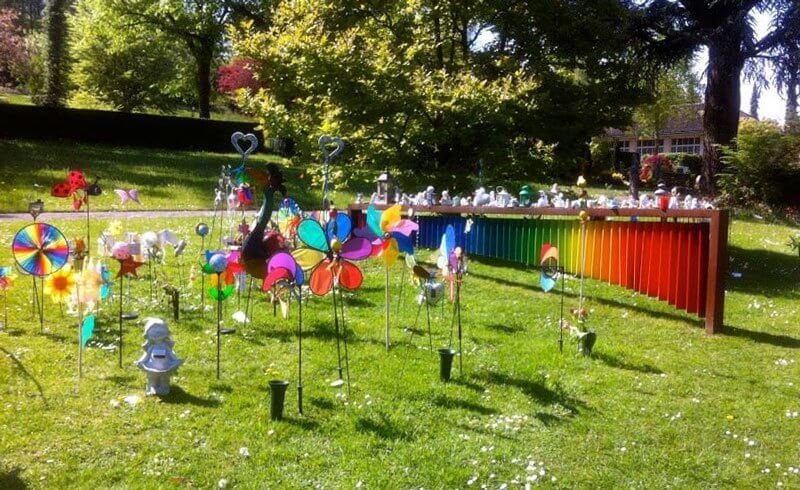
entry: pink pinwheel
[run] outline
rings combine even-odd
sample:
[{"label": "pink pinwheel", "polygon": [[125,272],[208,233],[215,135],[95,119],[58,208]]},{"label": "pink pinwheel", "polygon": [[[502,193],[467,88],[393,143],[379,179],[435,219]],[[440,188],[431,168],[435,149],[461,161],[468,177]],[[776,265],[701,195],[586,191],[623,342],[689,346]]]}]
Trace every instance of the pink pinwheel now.
[{"label": "pink pinwheel", "polygon": [[389,267],[394,264],[401,252],[413,256],[413,247],[410,236],[413,232],[418,230],[418,225],[410,219],[401,219],[401,205],[397,204],[381,212],[377,211],[373,205],[367,209],[367,227],[356,231],[355,235],[370,239],[373,247],[373,255],[380,256],[385,266]]},{"label": "pink pinwheel", "polygon": [[297,231],[298,238],[307,246],[296,250],[291,254],[303,270],[312,271],[309,282],[310,289],[315,294],[321,296],[331,291],[335,283],[349,290],[357,290],[363,282],[363,276],[359,268],[352,262],[368,258],[372,250],[370,242],[365,238],[351,236],[352,224],[349,216],[337,213],[333,210],[324,230],[320,223],[312,219],[304,219],[298,224]]}]

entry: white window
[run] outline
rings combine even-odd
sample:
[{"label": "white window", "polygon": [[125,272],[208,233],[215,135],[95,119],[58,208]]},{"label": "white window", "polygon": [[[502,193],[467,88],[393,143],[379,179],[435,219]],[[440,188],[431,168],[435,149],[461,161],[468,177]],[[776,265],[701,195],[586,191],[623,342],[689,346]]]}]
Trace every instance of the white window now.
[{"label": "white window", "polygon": [[629,140],[625,140],[620,142],[620,151],[629,152],[630,150],[631,143]]},{"label": "white window", "polygon": [[700,154],[702,145],[701,144],[701,138],[677,138],[672,141],[672,153],[679,153]]},{"label": "white window", "polygon": [[637,152],[641,155],[653,155],[657,153],[663,153],[664,149],[664,140],[647,139],[649,140],[640,140],[638,145]]}]

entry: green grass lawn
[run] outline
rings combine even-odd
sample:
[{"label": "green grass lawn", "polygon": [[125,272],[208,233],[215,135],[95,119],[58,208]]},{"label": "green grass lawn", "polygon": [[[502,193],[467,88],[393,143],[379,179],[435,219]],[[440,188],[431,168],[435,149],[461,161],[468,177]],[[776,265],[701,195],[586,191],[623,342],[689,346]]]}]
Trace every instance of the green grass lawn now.
[{"label": "green grass lawn", "polygon": [[[196,152],[183,152],[60,142],[46,142],[0,139],[0,185],[4,186],[0,198],[0,212],[25,212],[29,201],[41,198],[47,211],[72,211],[71,200],[50,197],[50,189],[53,184],[65,179],[69,170],[75,168],[82,169],[90,182],[99,177],[104,193],[90,200],[92,210],[122,210],[119,197],[113,192],[115,188],[125,189],[136,188],[140,190],[141,206],[130,202],[124,208],[128,210],[186,210],[209,209],[213,207],[214,191],[222,165],[239,165],[239,155]],[[290,194],[305,208],[319,206],[321,195],[304,169],[283,165]],[[271,162],[285,162],[282,158],[258,153],[249,159],[255,167]],[[351,203],[352,193],[333,191],[334,202]]]},{"label": "green grass lawn", "polygon": [[[211,119],[216,120],[247,122],[251,122],[255,119],[228,109],[216,107],[211,110]],[[14,91],[4,90],[0,87],[0,103],[23,105],[35,105],[30,95],[18,93]],[[113,107],[93,99],[89,100],[76,100],[74,99],[68,102],[68,107],[76,109],[89,109],[113,111]],[[197,111],[189,109],[179,109],[169,115],[193,118],[197,118]],[[135,111],[151,114],[163,114],[165,113],[153,110],[147,110],[143,111]]]},{"label": "green grass lawn", "polygon": [[[726,335],[706,336],[699,320],[645,296],[595,281],[587,281],[591,325],[600,334],[593,358],[576,357],[572,343],[559,355],[556,330],[559,296],[540,291],[536,272],[489,260],[474,259],[463,290],[464,374],[448,385],[438,381],[438,362],[423,336],[408,337],[401,328],[413,322],[416,308],[407,289],[403,308],[394,317],[394,347],[388,354],[383,347],[383,275],[376,262],[365,265],[366,281],[360,292],[346,296],[352,393],[349,398],[327,385],[336,377],[336,346],[329,298],[312,298],[304,309],[305,416],[296,415],[296,309],[290,322],[274,317],[265,297],[257,293],[254,323],[223,339],[223,379],[214,379],[214,322],[187,308],[200,302],[198,283],[183,293],[184,317],[171,323],[178,355],[185,359],[170,397],[146,399],[132,408],[122,397],[143,393],[144,375],[131,364],[140,355],[141,325],[126,325],[124,368],[117,368],[117,352],[101,348],[114,342],[116,302],[102,306],[95,340],[85,352],[84,379],[77,379],[76,321],[48,302],[46,310],[48,333],[42,335],[30,312],[30,279],[20,277],[9,294],[10,325],[0,332],[0,488],[24,485],[37,488],[141,488],[216,487],[220,480],[245,488],[422,488],[517,488],[529,483],[568,488],[747,487],[800,486],[800,429],[799,298],[800,260],[786,249],[786,239],[798,230],[759,222],[732,222],[730,271],[742,272],[741,278],[728,278]],[[267,368],[273,367],[291,381],[284,422],[270,422]],[[170,227],[193,242],[186,259],[200,251],[191,220],[122,220],[127,230],[142,231]],[[170,316],[166,303],[150,304],[147,268],[133,287],[141,315]],[[0,223],[0,264],[10,263],[10,239],[21,223]],[[433,315],[434,348],[446,345],[450,318]],[[54,221],[70,237],[83,235],[83,222]],[[578,280],[567,279],[567,306],[575,306]],[[173,258],[160,270],[174,281],[179,268]],[[226,302],[226,325],[238,303],[234,297]],[[400,277],[399,267],[392,271],[393,302]],[[107,224],[97,219],[94,236]]]}]

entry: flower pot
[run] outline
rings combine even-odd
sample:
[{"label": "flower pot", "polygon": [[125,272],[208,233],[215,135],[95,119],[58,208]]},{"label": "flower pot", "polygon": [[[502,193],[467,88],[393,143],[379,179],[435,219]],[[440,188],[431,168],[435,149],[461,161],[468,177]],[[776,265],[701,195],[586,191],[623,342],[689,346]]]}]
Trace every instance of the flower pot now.
[{"label": "flower pot", "polygon": [[272,420],[281,420],[283,417],[283,413],[286,391],[290,381],[276,380],[270,380],[269,384],[271,392],[271,398],[270,415]]},{"label": "flower pot", "polygon": [[450,348],[442,348],[438,350],[440,358],[440,379],[445,382],[449,381],[451,377],[451,373],[453,361],[456,351]]},{"label": "flower pot", "polygon": [[593,347],[595,345],[597,337],[595,331],[588,331],[582,333],[578,339],[578,349],[581,354],[585,356],[591,356]]}]

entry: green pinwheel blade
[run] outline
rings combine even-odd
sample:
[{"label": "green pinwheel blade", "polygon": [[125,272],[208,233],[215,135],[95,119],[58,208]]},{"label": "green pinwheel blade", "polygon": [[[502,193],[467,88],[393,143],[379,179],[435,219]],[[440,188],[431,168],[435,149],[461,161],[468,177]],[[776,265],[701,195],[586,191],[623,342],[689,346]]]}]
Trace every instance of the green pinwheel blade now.
[{"label": "green pinwheel blade", "polygon": [[329,252],[329,245],[322,226],[317,221],[310,219],[304,219],[299,224],[297,228],[297,233],[300,240],[311,248],[324,252]]},{"label": "green pinwheel blade", "polygon": [[367,211],[367,222],[368,226],[371,230],[376,236],[381,237],[384,235],[380,225],[381,219],[381,213],[373,206],[375,205],[370,205]]},{"label": "green pinwheel blade", "polygon": [[214,273],[214,272],[210,264],[208,263],[202,265],[201,269],[203,273],[208,274]]}]

